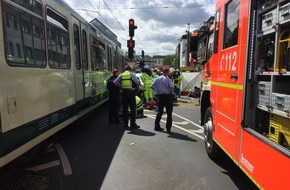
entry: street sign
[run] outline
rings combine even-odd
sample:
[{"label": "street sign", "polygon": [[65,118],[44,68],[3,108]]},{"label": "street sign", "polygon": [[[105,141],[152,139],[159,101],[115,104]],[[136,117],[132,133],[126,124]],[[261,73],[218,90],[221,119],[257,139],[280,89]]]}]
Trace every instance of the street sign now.
[{"label": "street sign", "polygon": [[134,61],[130,61],[132,62],[127,62],[128,65],[132,68],[134,68],[136,64],[136,62]]}]

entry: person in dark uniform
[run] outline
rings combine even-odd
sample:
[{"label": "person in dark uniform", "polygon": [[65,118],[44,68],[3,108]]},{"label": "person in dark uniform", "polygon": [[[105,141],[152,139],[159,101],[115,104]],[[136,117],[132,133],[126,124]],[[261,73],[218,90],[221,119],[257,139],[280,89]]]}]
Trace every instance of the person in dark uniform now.
[{"label": "person in dark uniform", "polygon": [[119,73],[120,72],[116,69],[115,69],[112,74],[112,75],[108,80],[107,87],[109,94],[109,123],[113,123],[114,122],[116,124],[120,124],[118,112],[120,107],[120,87],[116,86],[114,83],[115,79],[118,77]]},{"label": "person in dark uniform", "polygon": [[157,104],[158,106],[158,112],[156,116],[155,123],[155,130],[158,131],[163,131],[164,129],[160,127],[160,122],[163,112],[164,107],[166,108],[167,118],[166,125],[167,133],[171,133],[172,121],[173,104],[174,90],[174,85],[171,79],[168,77],[169,73],[169,69],[164,69],[163,72],[163,76],[160,76],[155,79],[151,85],[152,89],[157,92],[158,96],[158,100]]},{"label": "person in dark uniform", "polygon": [[136,103],[135,98],[137,89],[140,84],[140,82],[137,77],[133,72],[132,74],[132,68],[128,65],[126,65],[125,70],[122,74],[121,74],[115,79],[114,84],[118,86],[122,89],[122,104],[123,108],[122,113],[124,123],[124,127],[127,128],[128,126],[128,108],[130,107],[131,112],[130,121],[130,128],[133,129],[139,128],[141,127],[136,124]]}]

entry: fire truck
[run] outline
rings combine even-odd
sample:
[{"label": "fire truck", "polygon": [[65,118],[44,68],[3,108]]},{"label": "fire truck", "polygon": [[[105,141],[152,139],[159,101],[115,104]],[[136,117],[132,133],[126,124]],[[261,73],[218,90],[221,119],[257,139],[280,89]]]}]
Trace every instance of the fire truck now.
[{"label": "fire truck", "polygon": [[201,61],[204,65],[203,92],[201,98],[201,123],[204,127],[205,146],[208,156],[212,159],[219,158],[221,152],[225,152],[252,181],[261,189],[290,189],[289,175],[290,169],[290,55],[290,0],[216,0],[216,8],[213,31],[209,33],[207,44],[206,59]]}]

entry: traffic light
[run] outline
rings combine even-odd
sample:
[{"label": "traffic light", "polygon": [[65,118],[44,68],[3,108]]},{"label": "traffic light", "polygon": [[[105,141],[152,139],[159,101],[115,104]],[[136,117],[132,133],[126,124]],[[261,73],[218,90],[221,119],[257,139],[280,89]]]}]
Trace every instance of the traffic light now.
[{"label": "traffic light", "polygon": [[131,40],[127,40],[128,54],[129,59],[131,59],[132,61],[133,57],[134,50],[135,44],[135,40],[129,39]]},{"label": "traffic light", "polygon": [[137,26],[134,25],[134,19],[130,19],[129,22],[129,35],[131,38],[134,37],[134,30],[137,29]]},{"label": "traffic light", "polygon": [[140,62],[140,68],[143,69],[144,67],[144,61],[145,63],[144,56],[144,50],[142,50],[141,55],[142,60]]}]

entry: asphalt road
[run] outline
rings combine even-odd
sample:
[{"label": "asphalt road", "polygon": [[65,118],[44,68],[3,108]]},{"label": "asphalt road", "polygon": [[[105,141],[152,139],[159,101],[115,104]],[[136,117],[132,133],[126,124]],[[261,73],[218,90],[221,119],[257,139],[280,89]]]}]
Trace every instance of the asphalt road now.
[{"label": "asphalt road", "polygon": [[[174,106],[172,134],[154,131],[155,110],[145,110],[145,117],[136,119],[141,128],[132,131],[123,129],[122,125],[108,124],[107,120],[108,107],[104,106],[83,119],[64,129],[60,134],[56,144],[40,154],[32,161],[26,165],[20,175],[26,177],[30,182],[28,189],[77,190],[93,190],[97,189],[110,190],[144,190],[186,189],[199,190],[197,189],[222,190],[226,189],[233,190],[238,189],[249,190],[258,189],[239,168],[226,156],[222,157],[219,161],[215,162],[209,159],[205,151],[203,139],[203,130],[199,123],[199,109],[198,102],[187,99],[179,99],[179,102]],[[165,113],[162,119],[161,127],[165,127],[166,115]],[[39,169],[36,171],[37,166],[42,166],[46,169]],[[63,157],[68,158],[65,163]]]}]

